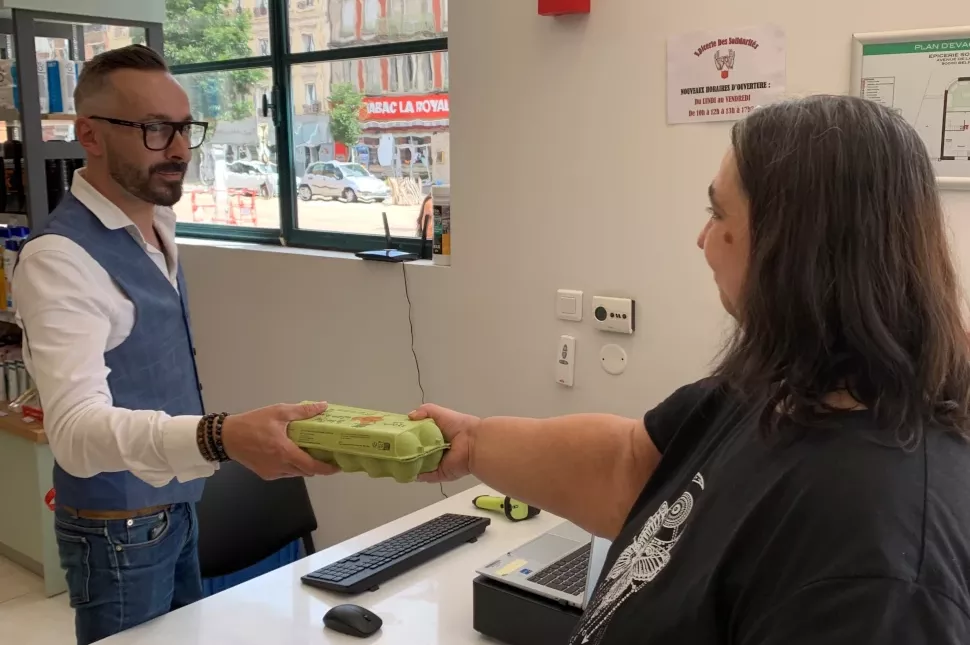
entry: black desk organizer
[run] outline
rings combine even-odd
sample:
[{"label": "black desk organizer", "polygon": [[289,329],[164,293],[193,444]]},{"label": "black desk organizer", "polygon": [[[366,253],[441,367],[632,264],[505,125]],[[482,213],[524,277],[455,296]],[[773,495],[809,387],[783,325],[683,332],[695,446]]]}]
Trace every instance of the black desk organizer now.
[{"label": "black desk organizer", "polygon": [[483,576],[479,576],[473,580],[473,628],[480,633],[508,645],[563,645],[568,642],[581,617],[580,610],[501,584]]}]

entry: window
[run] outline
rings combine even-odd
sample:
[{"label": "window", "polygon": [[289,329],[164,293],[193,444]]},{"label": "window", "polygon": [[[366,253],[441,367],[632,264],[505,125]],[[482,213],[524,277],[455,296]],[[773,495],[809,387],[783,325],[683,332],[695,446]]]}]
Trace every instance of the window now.
[{"label": "window", "polygon": [[341,18],[340,23],[340,36],[343,38],[349,38],[354,36],[356,32],[357,11],[356,0],[342,0],[342,9],[340,14]]},{"label": "window", "polygon": [[[271,43],[269,36],[269,6],[267,0],[224,0],[220,2],[167,3],[171,10],[164,25],[164,42],[166,61],[173,66],[186,64],[207,63],[270,55]],[[183,10],[186,5],[205,5],[205,9]],[[176,7],[184,7],[181,12],[176,12]],[[112,45],[108,49],[113,49],[119,45]]]},{"label": "window", "polygon": [[[435,136],[449,131],[450,106],[447,92],[433,89],[433,56],[429,53],[412,55],[354,60],[364,71],[363,88],[354,77],[346,83],[344,74],[331,70],[327,96],[322,100],[329,110],[324,118],[293,111],[295,158],[302,160],[311,159],[313,150],[329,172],[315,171],[313,165],[297,177],[296,225],[299,233],[377,235],[382,231],[382,212],[387,214],[392,234],[401,238],[417,236],[416,217],[420,202],[435,181],[447,176],[449,154],[438,155],[444,138]],[[327,74],[314,69],[319,63],[295,66],[292,73],[295,82],[310,73]],[[388,74],[388,90],[381,90],[378,84],[386,67]],[[407,73],[414,78],[397,91],[394,78],[408,78]],[[321,64],[333,69],[346,62]]]},{"label": "window", "polygon": [[349,83],[354,81],[354,62],[349,60],[335,62],[332,67],[332,83]]},{"label": "window", "polygon": [[416,89],[417,81],[417,67],[416,56],[410,55],[403,57],[403,72],[404,84],[406,91],[413,91]]},{"label": "window", "polygon": [[105,44],[101,43],[95,43],[97,44],[92,44],[91,49],[91,53],[92,57],[105,52],[106,48]]},{"label": "window", "polygon": [[401,92],[402,90],[401,82],[400,59],[391,59],[389,62],[389,90],[392,92]]},{"label": "window", "polygon": [[278,202],[279,176],[273,151],[277,142],[272,134],[271,118],[263,117],[256,105],[261,104],[262,88],[273,83],[271,72],[263,67],[240,72],[235,70],[176,75],[176,79],[187,93],[194,117],[211,123],[205,142],[195,153],[187,171],[182,201],[173,206],[179,223],[278,229],[280,221]]},{"label": "window", "polygon": [[364,13],[363,18],[362,33],[368,35],[374,35],[378,33],[381,7],[380,6],[380,0],[365,0],[363,8]]},{"label": "window", "polygon": [[430,92],[434,87],[434,77],[433,58],[431,53],[416,55],[418,62],[418,86],[416,90],[422,92]]},{"label": "window", "polygon": [[317,0],[314,4],[304,0],[280,0],[288,4],[291,43],[298,43],[304,27],[314,17],[322,26],[322,35],[314,40],[318,49],[329,49],[368,44],[415,41],[440,38],[447,35],[447,5],[449,0]]},{"label": "window", "polygon": [[381,94],[383,89],[382,84],[382,80],[383,74],[382,70],[381,59],[367,59],[365,63],[365,90],[367,94],[373,95],[377,95]]},{"label": "window", "polygon": [[[356,251],[384,247],[382,213],[386,213],[399,249],[417,250],[417,210],[432,185],[448,178],[450,105],[447,90],[446,0],[242,0],[223,0],[224,13],[198,12],[170,16],[165,26],[166,51],[173,63],[173,72],[188,94],[193,113],[210,123],[209,135],[190,163],[183,200],[176,207],[180,234]],[[269,97],[274,109],[287,111],[290,131],[279,131],[273,112],[263,116],[263,98],[272,88],[280,89]],[[269,24],[289,24],[289,50],[281,46]],[[233,36],[209,48],[192,47],[215,31]],[[274,79],[271,69],[285,69],[285,77]],[[401,42],[408,42],[407,54],[396,54]],[[86,43],[98,41],[93,33]]]}]

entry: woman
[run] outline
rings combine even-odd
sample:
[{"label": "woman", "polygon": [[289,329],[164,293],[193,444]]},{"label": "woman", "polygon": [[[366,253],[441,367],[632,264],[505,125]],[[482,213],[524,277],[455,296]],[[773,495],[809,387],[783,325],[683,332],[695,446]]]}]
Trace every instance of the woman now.
[{"label": "woman", "polygon": [[765,107],[734,127],[731,147],[710,187],[710,217],[698,239],[725,308],[739,323],[711,378],[682,388],[640,420],[603,415],[578,415],[553,419],[479,418],[428,405],[412,415],[433,418],[453,445],[437,472],[423,476],[424,481],[451,480],[471,473],[498,490],[567,518],[614,543],[600,582],[574,637],[573,643],[659,645],[849,645],[879,643],[951,645],[970,643],[970,419],[970,362],[960,314],[960,299],[931,162],[919,135],[890,109],[852,97],[817,97]]}]

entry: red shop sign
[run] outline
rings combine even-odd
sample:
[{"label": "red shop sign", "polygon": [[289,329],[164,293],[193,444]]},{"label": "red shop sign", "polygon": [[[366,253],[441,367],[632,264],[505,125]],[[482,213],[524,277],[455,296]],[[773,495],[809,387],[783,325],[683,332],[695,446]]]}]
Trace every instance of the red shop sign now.
[{"label": "red shop sign", "polygon": [[376,97],[365,97],[361,115],[362,120],[371,121],[382,121],[444,119],[450,118],[449,94],[429,94],[425,95]]}]

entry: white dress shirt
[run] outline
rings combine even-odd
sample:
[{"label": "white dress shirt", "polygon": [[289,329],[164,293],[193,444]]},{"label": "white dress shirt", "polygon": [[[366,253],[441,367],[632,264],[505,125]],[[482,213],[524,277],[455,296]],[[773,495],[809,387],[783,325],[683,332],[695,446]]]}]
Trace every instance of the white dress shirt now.
[{"label": "white dress shirt", "polygon": [[[109,373],[103,354],[121,345],[131,333],[135,319],[135,307],[104,269],[79,245],[63,236],[50,234],[33,240],[23,248],[11,287],[17,307],[17,322],[24,331],[23,358],[37,386],[44,411],[44,428],[57,463],[69,474],[83,479],[104,472],[128,471],[153,486],[164,486],[174,478],[183,481],[210,476],[216,468],[202,457],[196,443],[197,416],[172,417],[160,411],[135,411],[114,407],[107,380]],[[126,229],[177,290],[177,247],[175,241],[176,216],[170,208],[156,207],[154,225],[163,250],[150,246],[132,220],[84,179],[83,170],[75,171],[71,192],[110,230]]]}]

